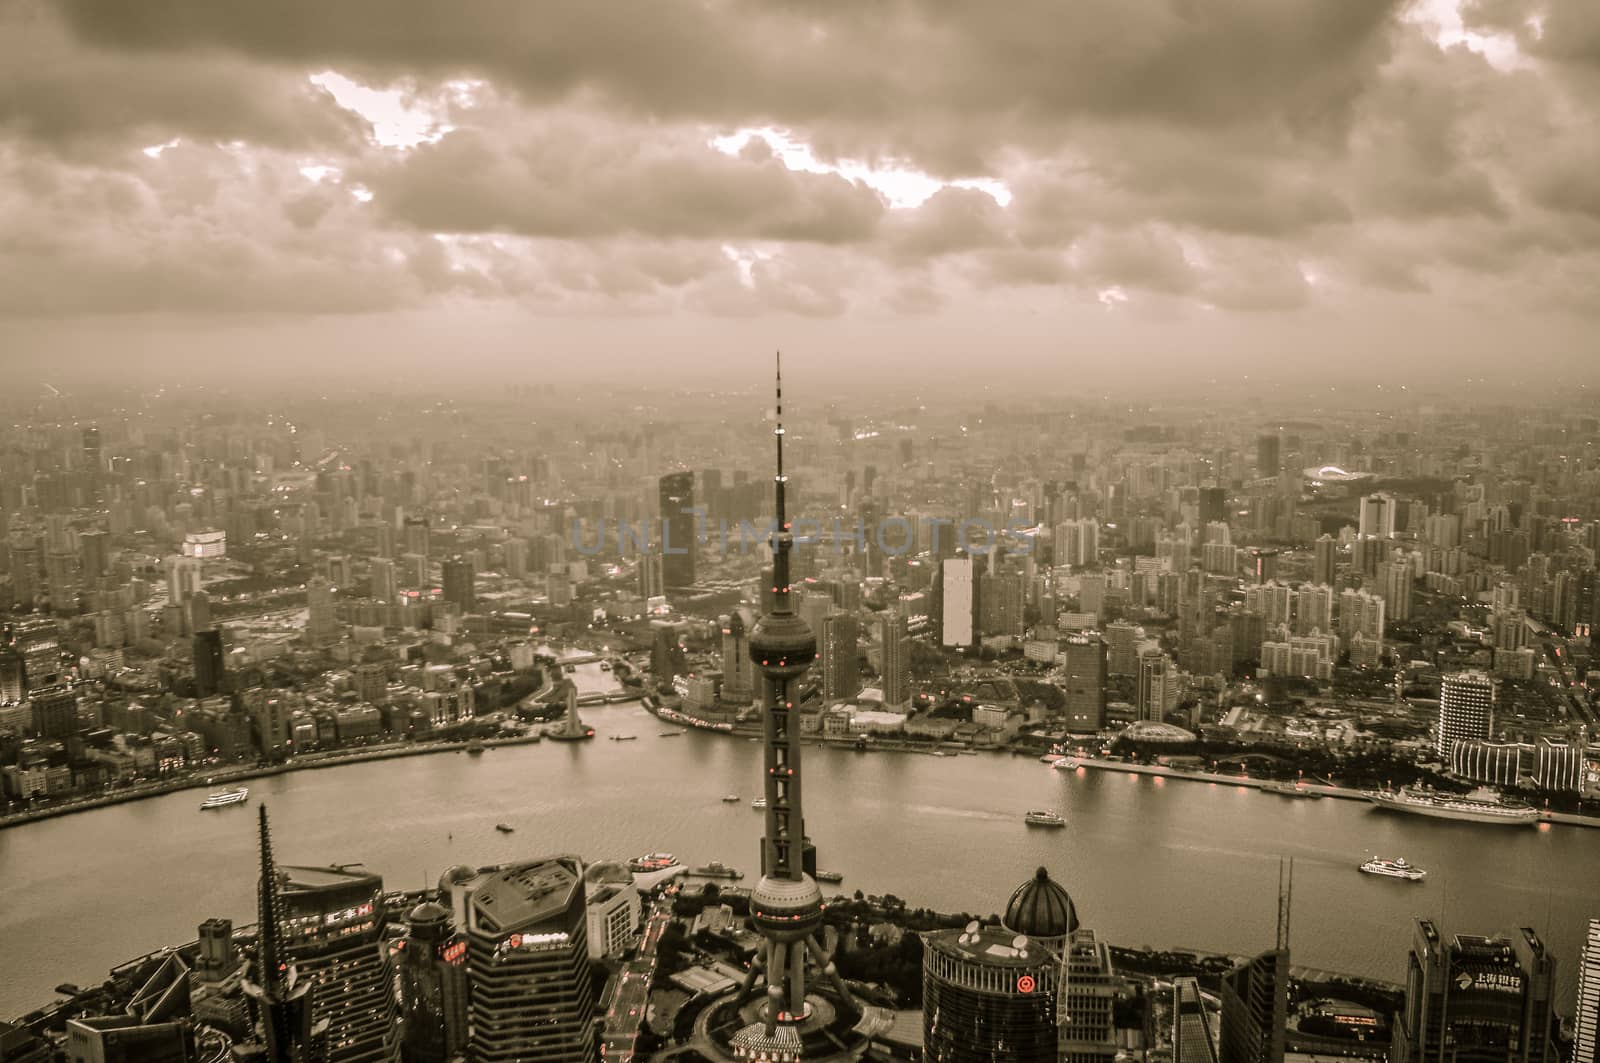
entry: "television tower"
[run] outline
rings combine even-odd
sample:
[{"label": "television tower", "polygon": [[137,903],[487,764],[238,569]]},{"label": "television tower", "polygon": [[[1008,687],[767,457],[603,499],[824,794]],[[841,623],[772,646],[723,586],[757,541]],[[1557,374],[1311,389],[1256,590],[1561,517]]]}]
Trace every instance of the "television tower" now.
[{"label": "television tower", "polygon": [[259,807],[260,878],[258,893],[257,955],[252,976],[243,981],[242,990],[254,1001],[259,1014],[259,1033],[266,1047],[267,1063],[321,1063],[327,1019],[312,1023],[312,982],[299,980],[296,968],[288,962],[280,936],[284,913],[271,846],[267,812],[264,804]]},{"label": "television tower", "polygon": [[755,626],[749,637],[749,653],[763,680],[765,834],[762,853],[762,877],[750,893],[751,921],[765,940],[738,993],[740,1003],[749,998],[758,977],[765,977],[766,1000],[761,1020],[741,1031],[733,1042],[749,1058],[799,1058],[803,1029],[813,1014],[806,987],[806,964],[808,955],[828,980],[839,1000],[854,1008],[855,1003],[824,948],[821,935],[823,910],[821,890],[804,868],[805,835],[803,822],[800,725],[792,690],[817,655],[816,636],[792,608],[788,561],[794,538],[786,515],[780,354],[777,369],[775,523],[773,534],[772,608]]}]

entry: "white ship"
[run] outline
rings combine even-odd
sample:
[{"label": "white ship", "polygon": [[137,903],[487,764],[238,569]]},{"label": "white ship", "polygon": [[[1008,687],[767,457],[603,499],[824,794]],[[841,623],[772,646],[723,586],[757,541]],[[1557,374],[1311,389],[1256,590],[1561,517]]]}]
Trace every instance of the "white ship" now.
[{"label": "white ship", "polygon": [[1480,788],[1465,795],[1450,794],[1419,787],[1410,787],[1395,791],[1368,791],[1365,795],[1377,808],[1441,818],[1488,824],[1525,825],[1537,823],[1540,817],[1538,810],[1530,806],[1508,802],[1493,788]]},{"label": "white ship", "polygon": [[1024,819],[1027,824],[1033,826],[1056,827],[1066,827],[1066,820],[1053,809],[1036,809],[1026,812]]},{"label": "white ship", "polygon": [[1081,767],[1081,763],[1078,759],[1068,756],[1055,761],[1053,766],[1056,770],[1067,771],[1075,771]]},{"label": "white ship", "polygon": [[1360,865],[1359,869],[1366,873],[1383,876],[1399,878],[1414,882],[1423,880],[1428,873],[1424,870],[1410,865],[1402,858],[1391,860],[1375,858]]},{"label": "white ship", "polygon": [[767,808],[768,803],[765,797],[757,797],[752,800],[751,807],[758,810]]},{"label": "white ship", "polygon": [[201,806],[201,810],[212,810],[246,802],[248,798],[248,788],[241,787],[236,789],[212,794],[205,799]]}]

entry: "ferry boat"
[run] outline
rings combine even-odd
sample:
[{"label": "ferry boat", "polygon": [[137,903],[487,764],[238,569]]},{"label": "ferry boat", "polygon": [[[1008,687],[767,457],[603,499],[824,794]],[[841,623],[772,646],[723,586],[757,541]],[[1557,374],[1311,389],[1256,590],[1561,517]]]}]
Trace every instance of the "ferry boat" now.
[{"label": "ferry boat", "polygon": [[612,735],[610,740],[619,742],[635,740],[637,736],[630,734],[625,735]]},{"label": "ferry boat", "polygon": [[767,800],[763,797],[757,797],[751,801],[751,808],[760,810],[767,808]]},{"label": "ferry boat", "polygon": [[1078,759],[1071,757],[1062,757],[1054,762],[1053,766],[1056,770],[1067,771],[1074,771],[1081,767],[1081,763]]},{"label": "ferry boat", "polygon": [[515,828],[505,823],[498,823],[496,826],[496,830],[504,833],[510,833],[514,832]]},{"label": "ferry boat", "polygon": [[1066,820],[1053,809],[1035,809],[1027,812],[1024,818],[1026,823],[1031,826],[1039,826],[1057,828],[1066,826]]},{"label": "ferry boat", "polygon": [[1310,799],[1319,799],[1325,796],[1322,792],[1302,788],[1293,783],[1285,782],[1272,782],[1261,785],[1262,792],[1295,798]]},{"label": "ferry boat", "polygon": [[673,854],[666,852],[653,852],[635,858],[629,861],[627,866],[630,871],[637,874],[646,874],[663,871],[681,864]]},{"label": "ferry boat", "polygon": [[813,876],[815,880],[820,882],[835,883],[841,882],[845,876],[840,872],[819,869]]},{"label": "ferry boat", "polygon": [[1481,787],[1465,795],[1445,793],[1422,787],[1408,787],[1397,791],[1367,791],[1364,796],[1378,808],[1427,816],[1486,824],[1525,825],[1538,823],[1540,812],[1529,805],[1509,802],[1493,788]]},{"label": "ferry boat", "polygon": [[1383,876],[1399,878],[1414,882],[1423,880],[1428,873],[1424,870],[1410,865],[1402,858],[1391,860],[1374,858],[1359,866],[1359,870],[1366,873]]},{"label": "ferry boat", "polygon": [[213,810],[247,802],[249,790],[245,786],[239,788],[209,795],[200,806],[201,810]]},{"label": "ferry boat", "polygon": [[722,796],[721,800],[725,803],[736,803],[740,801],[740,795],[733,793],[727,793]]},{"label": "ferry boat", "polygon": [[691,869],[692,874],[703,877],[719,878],[737,881],[744,877],[744,872],[718,861],[712,861],[707,864]]}]

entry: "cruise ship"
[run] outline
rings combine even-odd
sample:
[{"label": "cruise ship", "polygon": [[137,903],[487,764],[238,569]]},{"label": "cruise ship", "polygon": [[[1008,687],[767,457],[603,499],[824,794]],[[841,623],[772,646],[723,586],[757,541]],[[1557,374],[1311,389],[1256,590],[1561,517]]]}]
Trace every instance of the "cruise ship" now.
[{"label": "cruise ship", "polygon": [[1399,878],[1414,882],[1423,880],[1428,873],[1424,870],[1410,865],[1402,858],[1391,860],[1374,858],[1359,866],[1359,870],[1371,874]]},{"label": "cruise ship", "polygon": [[1053,809],[1035,809],[1027,812],[1024,818],[1026,823],[1031,826],[1062,827],[1066,826],[1066,820]]},{"label": "cruise ship", "polygon": [[1537,823],[1540,817],[1538,810],[1530,806],[1508,802],[1493,788],[1479,788],[1465,795],[1441,792],[1421,787],[1408,787],[1397,791],[1367,791],[1364,796],[1378,808],[1427,816],[1486,824],[1525,825]]},{"label": "cruise ship", "polygon": [[249,789],[241,786],[240,788],[212,794],[205,799],[201,806],[201,810],[213,810],[247,802]]}]

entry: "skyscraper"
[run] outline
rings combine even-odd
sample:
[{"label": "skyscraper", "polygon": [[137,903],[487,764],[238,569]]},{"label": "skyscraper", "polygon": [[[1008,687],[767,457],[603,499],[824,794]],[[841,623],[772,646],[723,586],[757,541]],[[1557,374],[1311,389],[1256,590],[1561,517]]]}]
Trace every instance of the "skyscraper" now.
[{"label": "skyscraper", "polygon": [[944,560],[940,564],[940,644],[949,647],[969,647],[977,643],[978,592],[972,558],[966,554]]},{"label": "skyscraper", "polygon": [[854,697],[861,689],[857,647],[858,625],[854,615],[846,613],[832,613],[825,618],[822,625],[820,665],[823,700],[827,701],[846,700]]},{"label": "skyscraper", "polygon": [[212,628],[196,632],[192,639],[196,693],[196,697],[209,697],[222,691],[225,683],[225,669],[223,648],[220,631]]},{"label": "skyscraper", "polygon": [[885,706],[896,707],[909,705],[911,694],[909,673],[910,641],[906,617],[899,610],[890,609],[883,614],[880,621],[880,633],[882,650],[881,679]]},{"label": "skyscraper", "polygon": [[475,583],[475,572],[473,563],[470,559],[457,555],[442,562],[442,589],[444,601],[458,605],[462,613],[470,613],[475,611],[477,606]]},{"label": "skyscraper", "polygon": [[660,478],[658,488],[661,525],[661,545],[663,584],[666,589],[679,589],[693,585],[696,577],[696,522],[693,472],[685,471],[665,475]]},{"label": "skyscraper", "polygon": [[1192,977],[1173,978],[1170,1007],[1171,1025],[1170,1033],[1172,1058],[1173,1063],[1219,1063],[1216,1041],[1197,980]]},{"label": "skyscraper", "polygon": [[1282,1063],[1285,1051],[1289,979],[1289,951],[1285,946],[1258,955],[1222,976],[1221,993],[1220,1063]]},{"label": "skyscraper", "polygon": [[397,1046],[393,1041],[395,1009],[387,950],[381,945],[384,921],[382,878],[355,866],[335,867],[278,866],[276,891],[282,903],[282,948],[304,978],[314,983],[313,1011],[316,1018],[327,1021],[327,1063],[381,1063],[395,1059]]},{"label": "skyscraper", "polygon": [[1414,589],[1414,574],[1409,558],[1398,553],[1378,566],[1378,576],[1381,592],[1385,602],[1387,619],[1391,621],[1406,621],[1411,618]]},{"label": "skyscraper", "polygon": [[1396,528],[1396,499],[1388,493],[1381,492],[1365,496],[1360,500],[1358,514],[1358,534],[1361,539],[1377,538],[1384,539],[1394,539]]},{"label": "skyscraper", "polygon": [[1257,439],[1257,475],[1263,478],[1276,477],[1281,470],[1280,449],[1280,437],[1275,433],[1259,435]]},{"label": "skyscraper", "polygon": [[1600,1063],[1600,918],[1589,919],[1586,939],[1583,947],[1578,982],[1574,1028],[1574,1047],[1572,1063]]},{"label": "skyscraper", "polygon": [[1073,635],[1066,640],[1063,658],[1066,729],[1074,733],[1091,734],[1099,732],[1105,725],[1107,660],[1105,643],[1098,635]]},{"label": "skyscraper", "polygon": [[748,609],[740,607],[719,618],[722,638],[723,699],[732,702],[751,702],[755,692],[754,665],[748,653],[748,633],[754,622],[754,617]]},{"label": "skyscraper", "polygon": [[1042,1063],[1056,1060],[1059,1045],[1057,999],[1060,964],[1056,953],[1004,928],[983,927],[974,921],[964,929],[937,930],[923,934],[923,1058],[926,1063]]},{"label": "skyscraper", "polygon": [[1112,968],[1109,948],[1091,929],[1081,928],[1070,933],[1067,944],[1065,976],[1058,992],[1058,1027],[1057,1056],[1059,1063],[1106,1063],[1116,1057],[1118,1051],[1114,1015],[1118,982]]},{"label": "skyscraper", "polygon": [[1332,586],[1335,577],[1338,554],[1338,543],[1332,536],[1325,533],[1313,543],[1313,564],[1311,582]]},{"label": "skyscraper", "polygon": [[1140,654],[1138,661],[1135,707],[1139,719],[1163,723],[1166,713],[1177,706],[1177,679],[1172,659],[1158,650],[1151,650]]},{"label": "skyscraper", "polygon": [[1550,1038],[1555,962],[1533,930],[1524,927],[1510,937],[1456,936],[1448,942],[1432,921],[1418,919],[1406,968],[1405,999],[1394,1028],[1389,1063],[1553,1063],[1557,1054]]},{"label": "skyscraper", "polygon": [[1444,677],[1441,683],[1438,720],[1436,732],[1436,751],[1442,760],[1449,761],[1454,744],[1459,740],[1481,740],[1489,737],[1492,729],[1496,692],[1494,679],[1482,671],[1467,671]]},{"label": "skyscraper", "polygon": [[466,1052],[470,1063],[511,1063],[518,1060],[558,1063],[591,1063],[595,1058],[593,1023],[594,1004],[586,932],[585,894],[582,868],[576,856],[561,856],[488,868],[478,873],[466,868],[446,872],[455,918],[467,941],[470,1029]]},{"label": "skyscraper", "polygon": [[369,596],[381,602],[392,603],[397,599],[398,585],[394,560],[379,557],[371,560],[369,567]]},{"label": "skyscraper", "polygon": [[407,933],[391,945],[392,961],[397,968],[402,1039],[399,1052],[402,1063],[446,1063],[464,1049],[468,1027],[468,985],[466,971],[466,942],[451,926],[450,911],[439,903],[427,902],[414,907],[405,918]]},{"label": "skyscraper", "polygon": [[61,739],[77,733],[79,728],[77,716],[77,699],[68,685],[54,685],[31,691],[29,695],[32,728],[36,736],[49,739]]},{"label": "skyscraper", "polygon": [[332,584],[321,576],[311,578],[307,585],[307,605],[306,638],[313,645],[324,645],[334,640],[338,633],[338,621],[334,609]]}]

